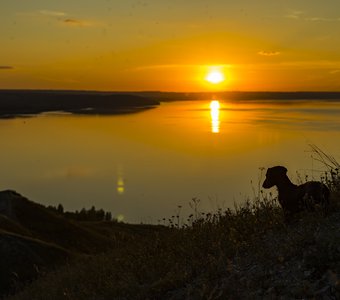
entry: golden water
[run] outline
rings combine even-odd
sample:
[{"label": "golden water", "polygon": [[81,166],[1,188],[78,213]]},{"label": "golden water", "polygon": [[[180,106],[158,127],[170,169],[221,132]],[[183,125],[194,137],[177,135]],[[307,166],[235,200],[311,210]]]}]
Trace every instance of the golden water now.
[{"label": "golden water", "polygon": [[337,157],[340,153],[340,103],[314,102],[300,102],[280,103],[258,102],[238,103],[216,100],[212,101],[190,101],[163,103],[158,108],[137,114],[113,116],[93,116],[49,115],[0,121],[1,150],[0,163],[0,189],[14,189],[33,200],[41,203],[55,205],[61,202],[67,210],[73,210],[93,206],[112,211],[113,215],[130,222],[153,222],[173,214],[179,205],[183,206],[182,216],[191,211],[187,203],[194,197],[201,198],[201,210],[213,210],[219,207],[232,206],[234,201],[242,201],[248,196],[252,196],[252,185],[257,190],[260,173],[259,168],[282,164],[288,168],[290,177],[294,180],[297,172],[318,178],[320,166],[312,160],[308,145],[312,142]]}]

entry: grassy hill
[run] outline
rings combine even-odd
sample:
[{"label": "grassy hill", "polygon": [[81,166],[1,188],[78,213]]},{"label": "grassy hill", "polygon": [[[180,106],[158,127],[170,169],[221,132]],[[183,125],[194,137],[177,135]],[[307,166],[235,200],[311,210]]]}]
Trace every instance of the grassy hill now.
[{"label": "grassy hill", "polygon": [[5,198],[9,199],[11,207],[11,215],[7,216],[7,222],[4,222],[3,229],[60,246],[71,251],[86,253],[90,253],[106,249],[113,245],[113,241],[109,239],[104,235],[98,233],[94,230],[85,227],[78,223],[66,219],[43,206],[33,202],[13,191],[4,191],[0,193],[0,201]]},{"label": "grassy hill", "polygon": [[113,222],[81,222],[68,219],[11,191],[0,192],[0,266],[1,292],[5,299],[14,300],[105,299],[163,299],[167,300],[196,299],[340,299],[340,180],[339,165],[335,162],[335,168],[331,168],[322,179],[331,189],[331,209],[327,215],[319,211],[301,213],[288,223],[284,219],[276,199],[259,191],[258,196],[232,209],[207,213],[200,212],[198,199],[192,199],[193,214],[182,224],[169,219],[168,226],[132,225]]},{"label": "grassy hill", "polygon": [[[70,241],[69,236],[84,234],[102,245],[102,239],[107,238],[109,248],[98,252],[99,247],[93,247],[94,242],[89,240],[89,248],[84,247],[81,242],[77,251],[73,242],[63,242],[64,248],[56,244],[4,231],[0,232],[2,257],[9,257],[7,271],[10,275],[13,290],[13,281],[20,290],[8,299],[159,299],[299,299],[307,298],[320,299],[338,299],[340,295],[340,214],[339,191],[333,188],[332,199],[332,213],[326,216],[318,212],[301,214],[293,222],[286,224],[283,220],[281,210],[274,199],[263,197],[245,203],[234,210],[219,211],[213,214],[204,214],[197,212],[197,216],[189,216],[187,224],[181,227],[175,226],[164,227],[154,226],[131,225],[112,222],[100,222],[75,224],[56,215],[49,229],[40,230],[37,222],[28,229],[32,235],[38,235],[42,240],[49,231],[48,241],[60,241],[60,233],[54,234],[51,228],[55,227],[60,217],[63,229],[78,225],[81,229],[70,231],[66,240]],[[24,270],[17,271],[16,257],[30,267],[30,280],[39,277],[23,289]],[[41,208],[39,213],[31,214],[35,219],[46,209],[31,202],[26,202],[26,210]],[[20,225],[11,227],[18,232],[24,224],[16,221]],[[6,278],[1,267],[2,279]],[[10,251],[5,251],[3,242]]]},{"label": "grassy hill", "polygon": [[0,230],[0,254],[2,258],[0,261],[0,292],[5,293],[9,291],[13,291],[18,288],[23,284],[37,277],[48,269],[51,269],[72,258],[73,257],[72,253],[61,247],[36,239],[2,230]]},{"label": "grassy hill", "polygon": [[24,284],[67,262],[82,258],[87,258],[91,255],[106,252],[110,249],[119,248],[137,237],[151,235],[160,228],[156,226],[139,226],[124,224],[120,224],[116,222],[82,222],[70,220],[48,208],[33,202],[13,191],[1,191],[0,196],[0,257],[5,258],[0,260],[0,295],[9,292],[13,292]]}]

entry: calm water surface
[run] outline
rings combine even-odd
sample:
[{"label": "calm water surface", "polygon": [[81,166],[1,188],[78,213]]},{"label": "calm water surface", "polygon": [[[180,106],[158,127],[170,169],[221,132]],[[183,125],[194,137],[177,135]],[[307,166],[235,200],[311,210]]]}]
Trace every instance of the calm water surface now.
[{"label": "calm water surface", "polygon": [[119,219],[129,222],[156,222],[177,213],[178,206],[182,206],[181,213],[183,217],[192,212],[188,204],[193,197],[201,199],[200,209],[208,211],[233,206],[234,201],[239,202],[253,195],[253,188],[257,189],[261,168],[280,164],[288,167],[290,177],[296,181],[296,172],[318,179],[320,166],[313,162],[308,144],[314,143],[336,157],[340,154],[340,102],[305,102],[283,103],[255,102],[241,103],[200,101],[162,103],[158,108],[137,114],[112,116],[43,115],[37,117],[0,120],[1,151],[0,162],[0,189],[13,189],[37,202],[55,205],[61,202],[68,211],[94,206],[110,211]]}]

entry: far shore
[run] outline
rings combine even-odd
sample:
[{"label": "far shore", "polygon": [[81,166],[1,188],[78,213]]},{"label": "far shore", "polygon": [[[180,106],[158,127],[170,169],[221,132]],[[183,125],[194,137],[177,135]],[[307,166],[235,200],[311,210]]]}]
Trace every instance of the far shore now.
[{"label": "far shore", "polygon": [[112,92],[53,90],[12,90],[0,89],[0,118],[6,118],[25,117],[43,113],[58,112],[87,115],[112,115],[137,113],[152,108],[157,107],[162,102],[204,100],[213,99],[240,102],[245,102],[260,101],[278,103],[292,103],[295,101],[321,101],[336,102],[340,101],[340,92],[335,91],[321,92],[300,91],[292,92],[263,92],[259,91],[253,92],[230,91],[226,92],[189,92],[191,93],[179,92],[143,91],[129,92],[125,91],[119,92]]},{"label": "far shore", "polygon": [[98,115],[106,115],[134,113],[158,106],[160,101],[137,95],[110,93],[94,93],[80,92],[58,91],[42,91],[20,90],[0,90],[0,118],[9,118],[34,115],[51,112],[66,112],[75,114]]}]

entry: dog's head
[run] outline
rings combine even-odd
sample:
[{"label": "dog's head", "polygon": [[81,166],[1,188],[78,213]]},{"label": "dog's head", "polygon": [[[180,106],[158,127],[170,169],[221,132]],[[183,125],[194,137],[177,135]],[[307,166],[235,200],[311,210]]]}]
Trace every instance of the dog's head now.
[{"label": "dog's head", "polygon": [[276,185],[280,180],[282,177],[286,176],[287,170],[285,167],[281,166],[274,166],[276,167],[268,168],[268,169],[266,173],[266,177],[264,182],[263,183],[262,187],[267,189],[272,187]]}]

